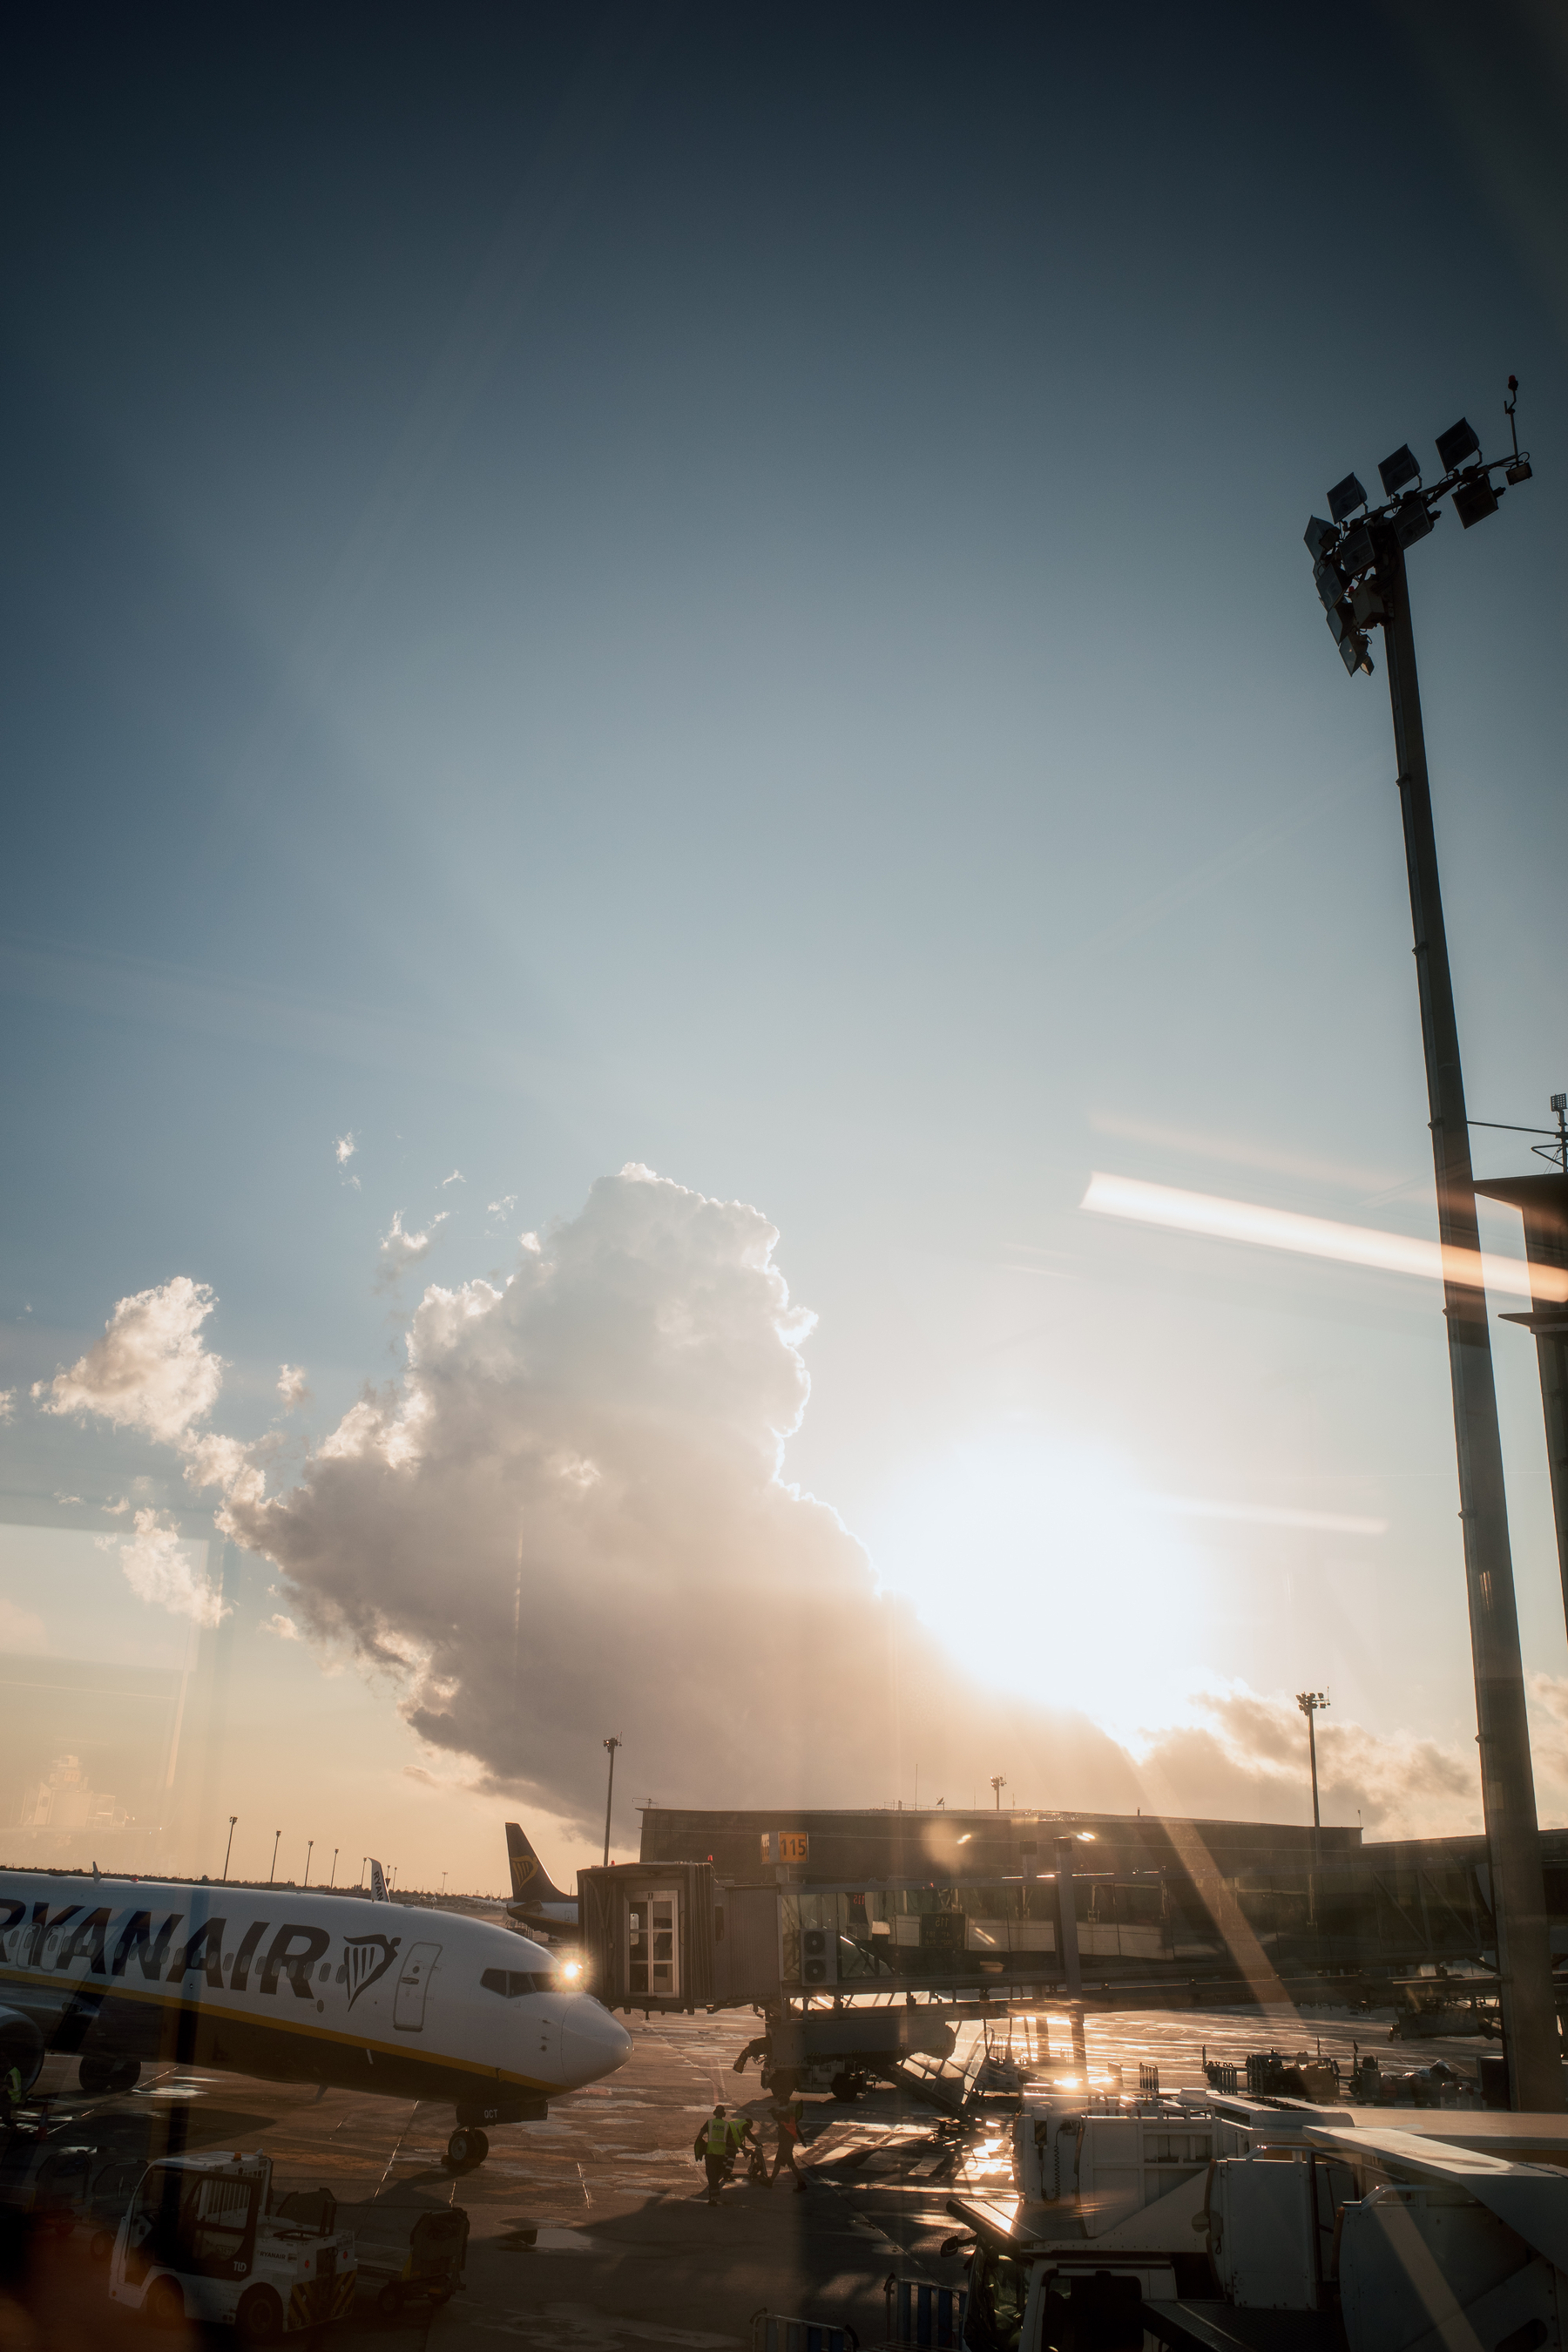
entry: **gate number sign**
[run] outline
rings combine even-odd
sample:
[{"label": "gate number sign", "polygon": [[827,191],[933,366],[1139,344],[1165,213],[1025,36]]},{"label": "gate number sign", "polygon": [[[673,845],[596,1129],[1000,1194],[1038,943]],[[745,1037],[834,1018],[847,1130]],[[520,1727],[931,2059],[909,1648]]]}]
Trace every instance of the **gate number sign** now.
[{"label": "gate number sign", "polygon": [[762,1832],[762,1861],[765,1864],[804,1864],[809,1859],[809,1838],[807,1832]]}]

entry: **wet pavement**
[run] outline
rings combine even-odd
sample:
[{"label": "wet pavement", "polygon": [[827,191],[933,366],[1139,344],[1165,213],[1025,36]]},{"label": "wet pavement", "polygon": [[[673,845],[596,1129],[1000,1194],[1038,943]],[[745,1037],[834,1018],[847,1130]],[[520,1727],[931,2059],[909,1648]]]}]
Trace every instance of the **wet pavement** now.
[{"label": "wet pavement", "polygon": [[[457,2179],[443,2167],[450,2109],[206,2073],[151,2070],[134,2095],[94,2103],[70,2095],[75,2063],[51,2059],[38,2085],[98,2137],[132,2133],[156,2154],[167,2144],[268,2150],[279,2190],[328,2187],[342,2203],[374,2198],[463,2207],[471,2227],[465,2287],[446,2306],[383,2318],[367,2294],[328,2340],[342,2347],[492,2345],[499,2339],[583,2352],[635,2352],[640,2347],[746,2347],[759,2311],[850,2324],[865,2347],[884,2341],[886,2282],[895,2273],[958,2285],[964,2270],[939,2248],[956,2227],[946,2203],[954,2191],[1005,2193],[1012,2185],[1006,2117],[952,2169],[952,2152],[932,2137],[931,2112],[882,2088],[852,2104],[806,2096],[803,2193],[735,2181],[711,2209],[691,2141],[716,2100],[757,2118],[768,2144],[767,2106],[753,2069],[738,2077],[732,2062],[755,2028],[749,2015],[632,2021],[633,2058],[609,2080],[554,2102],[548,2121],[495,2130],[485,2164]],[[1442,2055],[1468,2071],[1483,2043],[1390,2043],[1387,2019],[1165,2011],[1087,2021],[1090,2087],[1136,2091],[1140,2063],[1157,2065],[1162,2090],[1203,2086],[1203,2054],[1240,2063],[1250,2050],[1317,2051],[1347,2067],[1356,2045],[1401,2070]],[[108,2305],[105,2269],[89,2260],[86,2231],[37,2249],[25,2297],[28,2319],[0,2305],[0,2347],[42,2352],[146,2341],[146,2327]],[[1066,2019],[1051,2017],[1048,2059],[1071,2063]],[[1013,2055],[1045,2061],[1038,2039],[1015,2027]],[[959,2056],[980,2032],[964,2028]]]}]

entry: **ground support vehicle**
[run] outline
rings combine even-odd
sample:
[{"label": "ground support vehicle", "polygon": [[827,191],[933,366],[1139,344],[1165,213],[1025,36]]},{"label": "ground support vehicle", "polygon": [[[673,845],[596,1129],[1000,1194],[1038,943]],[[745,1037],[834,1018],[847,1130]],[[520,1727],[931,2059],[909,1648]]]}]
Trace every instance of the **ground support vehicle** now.
[{"label": "ground support vehicle", "polygon": [[433,2308],[446,2302],[462,2285],[470,2223],[466,2210],[460,2208],[374,2200],[338,2207],[338,2221],[353,2232],[361,2289],[374,2293],[378,2310],[389,2319],[407,2306],[423,2304]]},{"label": "ground support vehicle", "polygon": [[110,2261],[110,2298],[164,2325],[192,2322],[233,2326],[243,2342],[266,2343],[314,2328],[348,2313],[357,2287],[353,2234],[337,2227],[335,2203],[326,2191],[285,2199],[279,2210],[271,2210],[272,2165],[260,2150],[246,2154],[205,2153],[164,2159],[146,2168],[119,2227]]}]

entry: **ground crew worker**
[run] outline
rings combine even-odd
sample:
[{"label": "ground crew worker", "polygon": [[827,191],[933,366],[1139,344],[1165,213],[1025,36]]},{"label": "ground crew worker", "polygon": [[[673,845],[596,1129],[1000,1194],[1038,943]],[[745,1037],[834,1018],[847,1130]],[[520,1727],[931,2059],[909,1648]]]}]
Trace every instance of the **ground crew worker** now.
[{"label": "ground crew worker", "polygon": [[793,2099],[775,2103],[772,2111],[775,2127],[775,2154],[768,2186],[773,2187],[781,2168],[788,2168],[794,2179],[796,2193],[804,2193],[805,2187],[795,2164],[795,2150],[803,2140],[801,2103]]},{"label": "ground crew worker", "polygon": [[735,2153],[743,2144],[751,2126],[750,2118],[731,2118],[722,2105],[717,2105],[708,2121],[700,2128],[693,2144],[693,2155],[705,2162],[709,2204],[719,2203],[719,2192]]},{"label": "ground crew worker", "polygon": [[10,2126],[16,2106],[20,2104],[23,2094],[23,2084],[19,2069],[13,2062],[0,2076],[0,2126]]}]

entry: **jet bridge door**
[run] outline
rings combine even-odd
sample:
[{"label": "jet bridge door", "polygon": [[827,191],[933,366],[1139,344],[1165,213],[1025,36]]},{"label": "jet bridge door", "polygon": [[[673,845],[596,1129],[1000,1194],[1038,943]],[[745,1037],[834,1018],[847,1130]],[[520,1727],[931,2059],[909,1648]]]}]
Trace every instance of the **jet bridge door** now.
[{"label": "jet bridge door", "polygon": [[634,1997],[640,1992],[675,1997],[680,1990],[680,1906],[679,1886],[672,1885],[647,1888],[627,1904],[627,1932],[628,1989]]},{"label": "jet bridge door", "polygon": [[413,1945],[405,1958],[396,1986],[394,2011],[394,2028],[406,2032],[420,2032],[423,2027],[428,1981],[442,1948],[438,1944],[423,1942]]}]

